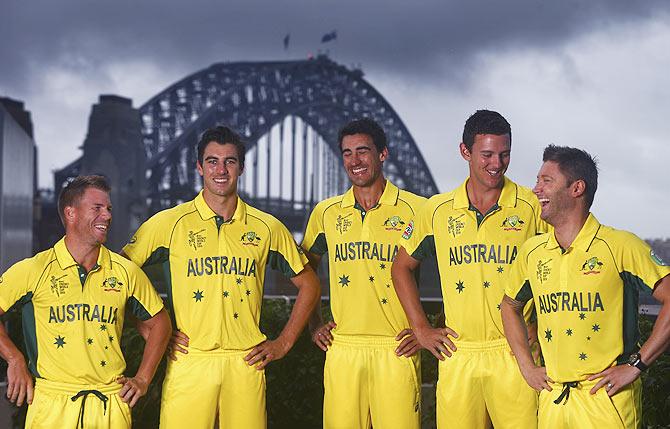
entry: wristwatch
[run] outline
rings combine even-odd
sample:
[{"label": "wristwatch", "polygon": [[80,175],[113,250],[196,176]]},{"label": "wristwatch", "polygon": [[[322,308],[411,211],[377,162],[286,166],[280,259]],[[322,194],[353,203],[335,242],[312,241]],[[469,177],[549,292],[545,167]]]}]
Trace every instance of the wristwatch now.
[{"label": "wristwatch", "polygon": [[644,362],[643,363],[641,357],[640,353],[634,353],[629,356],[629,358],[627,364],[640,370],[641,371],[645,371],[648,367]]}]

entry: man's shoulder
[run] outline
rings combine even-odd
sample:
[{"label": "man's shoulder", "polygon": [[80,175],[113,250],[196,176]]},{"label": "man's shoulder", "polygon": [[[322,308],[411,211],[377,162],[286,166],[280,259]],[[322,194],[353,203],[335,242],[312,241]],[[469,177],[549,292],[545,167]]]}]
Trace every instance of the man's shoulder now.
[{"label": "man's shoulder", "polygon": [[22,270],[26,271],[31,274],[33,274],[38,270],[45,267],[52,262],[56,260],[56,255],[55,250],[53,247],[40,252],[31,257],[25,258],[17,262],[10,267],[13,270]]},{"label": "man's shoulder", "polygon": [[343,199],[345,194],[341,194],[325,199],[321,201],[314,207],[313,211],[316,212],[316,211],[323,212],[327,209],[335,205],[339,205]]},{"label": "man's shoulder", "polygon": [[412,209],[416,210],[423,206],[428,200],[427,198],[413,193],[403,189],[399,189],[399,194],[398,196],[399,200],[406,202]]},{"label": "man's shoulder", "polygon": [[596,233],[595,237],[605,241],[611,247],[624,247],[633,243],[645,242],[634,233],[624,230],[613,228],[613,227],[601,224]]},{"label": "man's shoulder", "polygon": [[456,189],[447,192],[433,195],[427,200],[424,207],[429,210],[433,211],[442,206],[448,204],[453,203],[454,199],[455,199]]},{"label": "man's shoulder", "polygon": [[149,217],[145,223],[159,224],[162,225],[174,224],[185,215],[197,211],[193,200],[162,210]]}]

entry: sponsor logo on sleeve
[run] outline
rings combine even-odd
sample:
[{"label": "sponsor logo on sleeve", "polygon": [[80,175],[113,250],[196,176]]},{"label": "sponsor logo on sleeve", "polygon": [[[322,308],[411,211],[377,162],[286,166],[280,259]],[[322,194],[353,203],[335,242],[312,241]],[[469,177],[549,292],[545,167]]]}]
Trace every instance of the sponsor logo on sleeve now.
[{"label": "sponsor logo on sleeve", "polygon": [[413,226],[413,221],[410,221],[405,228],[403,234],[402,233],[402,238],[407,240],[412,236],[414,227]]}]

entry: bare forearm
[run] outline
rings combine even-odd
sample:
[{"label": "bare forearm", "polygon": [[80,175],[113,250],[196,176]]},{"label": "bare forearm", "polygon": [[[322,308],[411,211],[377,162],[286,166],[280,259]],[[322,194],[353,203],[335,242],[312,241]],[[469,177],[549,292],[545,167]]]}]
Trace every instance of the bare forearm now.
[{"label": "bare forearm", "polygon": [[320,287],[318,279],[313,270],[306,268],[303,272],[298,275],[299,279],[295,279],[294,282],[298,288],[298,294],[290,316],[279,337],[288,342],[291,346],[294,344],[310,318],[318,316],[320,319],[320,308],[317,308],[320,300]]},{"label": "bare forearm", "polygon": [[420,297],[415,278],[411,269],[404,264],[400,264],[394,263],[392,270],[392,275],[394,287],[403,308],[410,322],[411,326],[415,329],[420,329],[431,326],[427,318],[420,301]]},{"label": "bare forearm", "polygon": [[[5,361],[10,362],[19,360],[25,362],[25,359],[23,355],[10,338],[4,326],[4,324],[0,319],[0,355]],[[3,314],[1,311],[0,315]]]},{"label": "bare forearm", "polygon": [[651,334],[640,350],[640,354],[644,363],[648,365],[652,363],[667,349],[670,344],[670,304],[667,300],[662,307],[654,324]]},{"label": "bare forearm", "polygon": [[523,305],[516,304],[517,302],[505,295],[501,304],[501,314],[506,338],[517,360],[518,365],[521,369],[535,366],[534,362],[528,341],[528,334],[523,316]]},{"label": "bare forearm", "polygon": [[164,353],[172,332],[172,328],[165,308],[155,316],[156,320],[149,325],[144,322],[139,323],[145,325],[144,331],[148,333],[141,364],[138,369],[136,376],[142,378],[148,383],[152,380],[161,359]]}]

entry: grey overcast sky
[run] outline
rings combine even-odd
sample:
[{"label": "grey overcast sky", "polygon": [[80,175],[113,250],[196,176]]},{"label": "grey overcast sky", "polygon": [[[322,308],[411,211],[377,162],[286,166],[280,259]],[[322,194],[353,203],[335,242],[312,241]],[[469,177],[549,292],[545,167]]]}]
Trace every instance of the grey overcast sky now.
[{"label": "grey overcast sky", "polygon": [[[442,192],[459,185],[467,173],[465,162],[459,157],[457,147],[465,118],[479,107],[499,110],[512,123],[514,138],[510,178],[531,187],[540,164],[542,149],[549,143],[581,147],[598,156],[600,171],[600,184],[593,210],[601,222],[632,231],[645,238],[670,237],[668,175],[666,158],[670,120],[670,2],[617,0],[396,1],[330,0],[191,0],[115,0],[4,0],[0,17],[0,95],[22,100],[32,113],[39,153],[40,187],[52,187],[52,172],[76,158],[85,136],[90,107],[103,92],[131,97],[137,107],[172,83],[193,72],[220,61],[302,59],[325,48],[336,62],[363,67],[365,78],[385,96],[406,124],[427,161]],[[336,28],[337,40],[321,46],[320,37]],[[282,40],[290,32],[290,49],[283,50]]]}]

